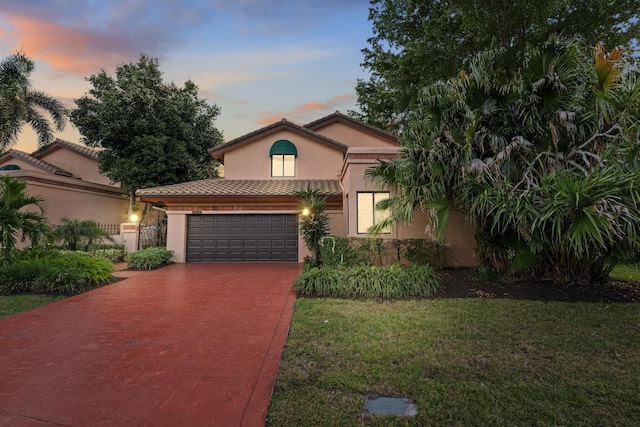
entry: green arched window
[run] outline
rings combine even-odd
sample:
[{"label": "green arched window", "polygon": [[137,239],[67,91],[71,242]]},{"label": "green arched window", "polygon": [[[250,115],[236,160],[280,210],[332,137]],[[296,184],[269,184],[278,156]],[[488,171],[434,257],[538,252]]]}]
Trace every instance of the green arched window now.
[{"label": "green arched window", "polygon": [[271,147],[269,154],[271,158],[272,166],[272,177],[295,177],[295,160],[297,156],[297,148],[291,141],[282,139],[275,142]]}]

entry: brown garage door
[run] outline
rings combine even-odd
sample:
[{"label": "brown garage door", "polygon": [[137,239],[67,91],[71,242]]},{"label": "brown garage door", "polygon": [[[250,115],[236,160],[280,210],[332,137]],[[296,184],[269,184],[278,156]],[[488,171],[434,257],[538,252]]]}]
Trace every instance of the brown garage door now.
[{"label": "brown garage door", "polygon": [[298,245],[298,230],[296,216],[288,214],[214,214],[210,215],[189,215],[187,227],[187,262],[209,262],[256,261],[297,261]]}]

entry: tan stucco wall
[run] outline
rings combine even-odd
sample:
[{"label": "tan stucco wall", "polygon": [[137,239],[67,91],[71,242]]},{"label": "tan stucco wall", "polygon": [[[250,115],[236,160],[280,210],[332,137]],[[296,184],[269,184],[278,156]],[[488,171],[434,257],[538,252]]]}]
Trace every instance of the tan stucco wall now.
[{"label": "tan stucco wall", "polygon": [[0,161],[0,166],[8,165],[9,164],[13,164],[18,166],[22,169],[20,170],[29,171],[33,171],[46,172],[43,170],[35,166],[30,163],[17,158],[10,158],[6,160],[1,162]]},{"label": "tan stucco wall", "polygon": [[315,131],[315,132],[323,135],[340,142],[350,147],[397,147],[397,145],[388,140],[358,129],[340,122],[336,122],[325,126]]},{"label": "tan stucco wall", "polygon": [[289,140],[296,146],[298,153],[296,164],[295,179],[336,179],[343,164],[343,154],[334,148],[305,137],[286,131],[280,131],[230,151],[224,154],[224,176],[228,179],[271,179],[271,159],[268,154],[274,142],[281,139]]},{"label": "tan stucco wall", "polygon": [[71,150],[58,148],[39,158],[72,173],[74,178],[79,178],[85,181],[108,185],[113,185],[107,177],[99,173],[97,162]]},{"label": "tan stucco wall", "polygon": [[93,220],[99,223],[110,224],[118,224],[127,220],[126,212],[128,205],[128,200],[112,187],[90,183],[84,183],[75,179],[62,177],[35,171],[23,170],[3,173],[18,178],[25,179],[27,183],[27,193],[32,196],[39,195],[45,198],[46,218],[51,225],[59,225],[62,217],[66,217],[72,220]]}]

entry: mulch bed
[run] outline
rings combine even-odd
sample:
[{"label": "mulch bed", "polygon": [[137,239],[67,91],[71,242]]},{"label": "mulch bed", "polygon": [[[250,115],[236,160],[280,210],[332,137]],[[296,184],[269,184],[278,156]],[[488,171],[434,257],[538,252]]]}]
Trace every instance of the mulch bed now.
[{"label": "mulch bed", "polygon": [[579,302],[640,302],[640,283],[611,279],[607,283],[595,284],[589,284],[569,283],[565,284],[546,281],[504,279],[485,281],[473,280],[473,270],[465,269],[447,269],[438,271],[441,281],[442,289],[433,296],[433,298],[500,298],[548,301]]}]

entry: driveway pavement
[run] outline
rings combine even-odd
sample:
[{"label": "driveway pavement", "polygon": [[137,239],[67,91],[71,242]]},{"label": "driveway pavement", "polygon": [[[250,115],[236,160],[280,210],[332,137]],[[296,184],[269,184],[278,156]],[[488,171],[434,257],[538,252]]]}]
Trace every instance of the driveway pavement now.
[{"label": "driveway pavement", "polygon": [[263,426],[295,301],[292,285],[301,267],[297,263],[175,264],[158,270],[135,274],[123,281],[34,310],[0,320],[0,426]]}]

